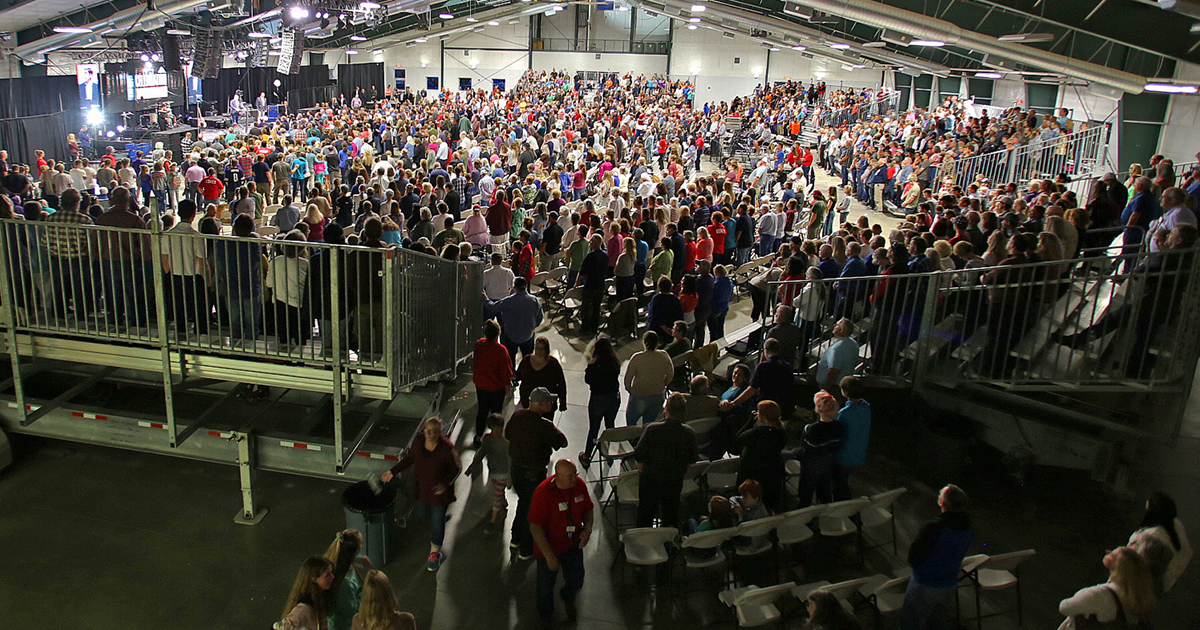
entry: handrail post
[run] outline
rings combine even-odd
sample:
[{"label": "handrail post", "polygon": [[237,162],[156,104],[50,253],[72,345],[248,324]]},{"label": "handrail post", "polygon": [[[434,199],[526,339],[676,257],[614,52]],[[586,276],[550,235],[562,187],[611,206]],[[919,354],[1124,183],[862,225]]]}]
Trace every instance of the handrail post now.
[{"label": "handrail post", "polygon": [[938,272],[926,276],[926,291],[917,343],[917,352],[913,372],[913,385],[914,389],[922,387],[926,379],[931,357],[929,350],[933,345],[932,335],[935,327],[939,293],[942,276],[949,277],[948,274]]},{"label": "handrail post", "polygon": [[343,370],[344,361],[343,354],[345,350],[342,346],[343,325],[340,298],[342,288],[341,275],[341,257],[346,251],[342,248],[329,247],[326,251],[329,255],[330,279],[327,296],[331,315],[330,330],[321,332],[328,337],[322,343],[332,343],[332,391],[335,450],[335,471],[340,474],[344,472],[342,465],[343,431],[343,420],[344,400],[349,396],[349,386]]},{"label": "handrail post", "polygon": [[[163,384],[166,421],[170,448],[178,448],[176,420],[173,405],[173,383],[165,299],[165,281],[162,263],[162,246],[161,213],[160,202],[151,203],[152,210],[150,227],[151,239],[151,273],[154,289],[153,294],[155,301],[155,316],[158,322],[157,346],[159,346]],[[181,313],[176,313],[176,317],[180,317]],[[207,313],[199,315],[206,317]]]},{"label": "handrail post", "polygon": [[28,424],[28,411],[26,406],[20,367],[20,357],[16,332],[17,322],[17,308],[15,302],[15,292],[13,288],[13,281],[17,274],[12,273],[10,266],[8,240],[11,235],[7,233],[12,223],[5,221],[0,223],[0,229],[5,232],[1,241],[6,244],[0,250],[0,286],[3,292],[4,307],[8,320],[5,333],[9,356],[12,367],[12,377],[17,408],[17,412],[22,426]]}]

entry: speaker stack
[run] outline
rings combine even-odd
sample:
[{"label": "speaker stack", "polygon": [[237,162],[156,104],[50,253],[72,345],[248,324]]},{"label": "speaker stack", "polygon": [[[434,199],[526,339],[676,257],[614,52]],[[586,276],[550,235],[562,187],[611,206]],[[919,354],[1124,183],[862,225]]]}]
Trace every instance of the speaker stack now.
[{"label": "speaker stack", "polygon": [[166,35],[163,40],[162,44],[163,56],[163,67],[169,72],[178,72],[183,70],[181,59],[179,41],[178,36],[172,35]]},{"label": "speaker stack", "polygon": [[304,32],[293,28],[284,28],[281,33],[282,39],[281,52],[276,72],[283,74],[297,74],[301,66],[304,50]]},{"label": "speaker stack", "polygon": [[195,43],[194,60],[191,75],[198,78],[217,78],[221,66],[222,56],[222,47],[223,31],[195,28]]}]

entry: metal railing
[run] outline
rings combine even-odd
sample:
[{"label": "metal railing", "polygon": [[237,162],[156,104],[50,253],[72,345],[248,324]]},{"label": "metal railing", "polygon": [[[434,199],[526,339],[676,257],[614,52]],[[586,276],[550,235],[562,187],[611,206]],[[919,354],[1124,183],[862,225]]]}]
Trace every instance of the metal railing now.
[{"label": "metal railing", "polygon": [[920,273],[896,273],[851,279],[783,281],[776,283],[778,299],[797,307],[797,323],[803,331],[796,359],[809,370],[832,341],[832,327],[843,316],[855,324],[854,338],[862,345],[862,373],[901,385],[915,385],[931,380],[946,384],[969,383],[997,386],[1009,391],[1180,391],[1190,383],[1200,355],[1200,336],[1184,333],[1200,326],[1200,258],[1200,256],[1200,249],[1093,256],[1062,261]]},{"label": "metal railing", "polygon": [[[973,182],[981,175],[994,184],[1011,182],[1023,185],[1034,179],[1052,179],[1062,172],[1074,179],[1083,175],[1097,172],[1104,166],[1107,149],[1107,128],[1097,127],[1047,140],[1036,140],[1025,145],[993,152],[960,157],[955,160],[954,183],[964,186]],[[948,174],[939,169],[937,177],[943,178]]]},{"label": "metal railing", "polygon": [[898,111],[900,99],[900,92],[889,92],[889,93],[847,105],[828,109],[822,108],[809,117],[813,128],[819,128],[826,125],[830,125],[835,127],[853,124],[879,116],[885,115],[890,111]]},{"label": "metal railing", "polygon": [[50,335],[331,369],[352,369],[387,374],[395,392],[448,372],[472,350],[462,339],[478,331],[478,290],[463,295],[459,289],[480,286],[482,263],[455,262],[407,250],[332,245],[292,240],[207,235],[169,231],[156,235],[152,231],[62,223],[4,220],[0,222],[4,235],[4,296],[11,296],[17,332]]}]

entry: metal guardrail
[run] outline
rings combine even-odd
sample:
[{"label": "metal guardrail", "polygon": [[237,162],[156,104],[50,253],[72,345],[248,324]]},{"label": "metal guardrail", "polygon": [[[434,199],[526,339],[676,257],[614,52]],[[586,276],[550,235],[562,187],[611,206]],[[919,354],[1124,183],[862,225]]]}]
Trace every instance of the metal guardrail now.
[{"label": "metal guardrail", "polygon": [[888,94],[877,96],[867,100],[831,109],[821,109],[811,117],[813,128],[819,128],[826,125],[838,126],[857,123],[878,116],[882,116],[891,111],[895,111],[899,109],[900,92],[889,92]]},{"label": "metal guardrail", "polygon": [[252,360],[264,360],[332,370],[351,369],[387,374],[395,393],[448,372],[472,350],[463,340],[478,331],[478,290],[463,294],[459,288],[481,285],[482,263],[454,262],[412,251],[270,239],[177,233],[58,223],[6,220],[0,222],[5,237],[3,295],[12,297],[17,332],[162,348]]},{"label": "metal guardrail", "polygon": [[[1184,334],[1200,324],[1200,249],[1090,257],[1030,264],[920,273],[898,273],[850,279],[782,281],[775,283],[779,300],[798,306],[798,324],[806,331],[798,355],[801,367],[810,368],[829,346],[833,326],[842,316],[854,322],[863,357],[862,373],[901,385],[916,385],[925,382],[985,384],[1011,391],[1100,391],[1181,392],[1190,383],[1200,357],[1200,335]],[[804,313],[815,314],[814,321],[803,321]]]}]

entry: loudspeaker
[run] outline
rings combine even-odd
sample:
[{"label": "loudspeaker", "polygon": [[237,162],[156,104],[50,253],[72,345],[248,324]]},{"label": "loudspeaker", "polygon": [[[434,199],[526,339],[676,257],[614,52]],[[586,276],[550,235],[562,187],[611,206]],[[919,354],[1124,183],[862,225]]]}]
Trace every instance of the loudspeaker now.
[{"label": "loudspeaker", "polygon": [[181,59],[179,41],[177,36],[173,35],[166,35],[163,40],[162,44],[163,56],[163,66],[169,72],[176,72],[183,70]]},{"label": "loudspeaker", "polygon": [[191,73],[192,77],[203,78],[216,78],[220,70],[222,58],[222,47],[223,31],[203,29],[194,27],[195,38],[194,62]]},{"label": "loudspeaker", "polygon": [[283,28],[281,34],[283,39],[277,68],[277,72],[283,74],[295,74],[299,72],[304,53],[304,33],[294,28]]}]

